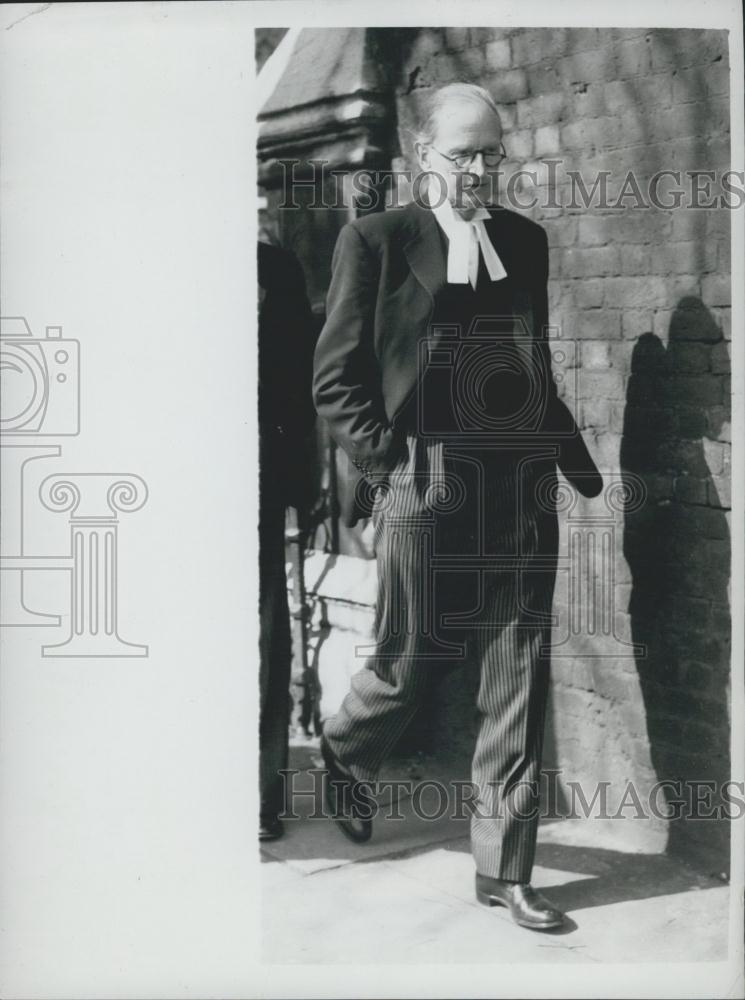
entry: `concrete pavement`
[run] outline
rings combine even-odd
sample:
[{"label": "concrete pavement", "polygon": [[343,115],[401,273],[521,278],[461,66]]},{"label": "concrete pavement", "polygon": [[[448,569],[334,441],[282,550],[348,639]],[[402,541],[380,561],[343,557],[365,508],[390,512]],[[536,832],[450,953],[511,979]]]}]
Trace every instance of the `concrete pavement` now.
[{"label": "concrete pavement", "polygon": [[[447,818],[429,822],[413,814],[410,800],[401,800],[402,820],[377,820],[371,842],[362,846],[349,842],[328,818],[312,818],[314,803],[308,796],[295,805],[299,819],[287,821],[283,839],[262,846],[262,961],[269,963],[377,963],[384,955],[386,963],[571,963],[714,962],[727,958],[729,887],[718,878],[700,873],[665,855],[628,852],[607,846],[607,822],[560,820],[541,823],[533,884],[568,915],[567,927],[555,932],[536,933],[514,925],[504,908],[487,908],[475,902],[467,820]],[[302,771],[323,766],[317,749],[310,745],[291,750],[291,767]],[[310,788],[308,773],[298,775],[299,786]]]}]

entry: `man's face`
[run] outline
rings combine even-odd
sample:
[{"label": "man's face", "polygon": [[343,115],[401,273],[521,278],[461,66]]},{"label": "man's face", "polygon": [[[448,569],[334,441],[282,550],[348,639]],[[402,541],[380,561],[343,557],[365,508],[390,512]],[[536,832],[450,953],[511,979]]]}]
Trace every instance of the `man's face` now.
[{"label": "man's face", "polygon": [[[449,105],[440,113],[436,133],[431,144],[417,143],[416,150],[420,166],[424,170],[433,172],[442,177],[433,179],[433,196],[440,199],[445,195],[456,210],[465,217],[470,216],[478,205],[488,203],[492,189],[491,175],[498,171],[499,166],[488,166],[484,161],[484,153],[498,153],[501,149],[502,131],[499,119],[487,106],[465,101]],[[478,154],[466,168],[459,168],[448,157],[472,153],[478,150]]]}]

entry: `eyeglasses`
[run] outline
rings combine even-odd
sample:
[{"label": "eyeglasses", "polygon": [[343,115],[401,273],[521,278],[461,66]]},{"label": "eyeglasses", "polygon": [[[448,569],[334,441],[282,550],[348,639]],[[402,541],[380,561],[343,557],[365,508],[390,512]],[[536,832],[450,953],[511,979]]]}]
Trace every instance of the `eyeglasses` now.
[{"label": "eyeglasses", "polygon": [[447,160],[454,164],[459,169],[465,169],[471,166],[479,153],[482,154],[485,166],[490,167],[497,167],[507,156],[504,146],[500,143],[500,151],[488,150],[475,150],[468,153],[459,154],[455,156],[448,156],[432,145],[432,148]]}]

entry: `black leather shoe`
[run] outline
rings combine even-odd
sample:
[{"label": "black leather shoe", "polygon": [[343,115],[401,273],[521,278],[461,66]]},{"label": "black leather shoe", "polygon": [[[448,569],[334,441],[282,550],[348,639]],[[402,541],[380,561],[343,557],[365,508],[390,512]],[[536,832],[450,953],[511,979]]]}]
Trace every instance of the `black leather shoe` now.
[{"label": "black leather shoe", "polygon": [[321,736],[320,749],[328,772],[325,782],[325,800],[331,816],[349,839],[357,843],[367,842],[372,834],[372,820],[374,805],[367,791],[367,785],[356,780],[353,775],[342,766],[331,750],[325,739]]},{"label": "black leather shoe", "polygon": [[488,906],[502,905],[508,907],[514,922],[521,926],[538,930],[545,930],[560,927],[564,922],[564,915],[527,883],[512,882],[476,874],[476,897],[479,902]]},{"label": "black leather shoe", "polygon": [[277,816],[260,816],[259,841],[270,841],[278,839],[284,834],[284,828],[282,823]]}]

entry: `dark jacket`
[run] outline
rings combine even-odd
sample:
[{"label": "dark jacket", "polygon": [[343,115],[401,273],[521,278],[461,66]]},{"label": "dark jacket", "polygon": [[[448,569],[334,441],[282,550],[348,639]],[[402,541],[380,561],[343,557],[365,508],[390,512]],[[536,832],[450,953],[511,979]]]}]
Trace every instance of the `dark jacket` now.
[{"label": "dark jacket", "polygon": [[[395,421],[419,381],[419,341],[427,335],[437,298],[446,285],[446,255],[437,222],[432,211],[413,202],[406,207],[357,219],[341,230],[334,253],[326,321],[315,351],[313,397],[318,411],[360,475],[375,477],[389,472],[399,458],[404,443]],[[546,372],[551,372],[547,325],[548,245],[545,230],[525,217],[504,209],[494,209],[486,223],[487,232],[508,273],[515,315],[523,316],[539,349]],[[547,399],[541,429],[543,436],[555,433],[562,442],[559,465],[585,495],[597,495],[603,484],[568,409],[558,397],[552,376],[546,380]],[[346,523],[354,523],[364,512],[352,503],[356,492],[353,482],[342,505]]]},{"label": "dark jacket", "polygon": [[258,390],[262,497],[265,501],[281,507],[306,505],[313,490],[308,458],[315,419],[311,388],[315,341],[313,317],[306,293],[304,274],[298,260],[288,251],[276,246],[258,242],[259,319],[258,324]]}]

